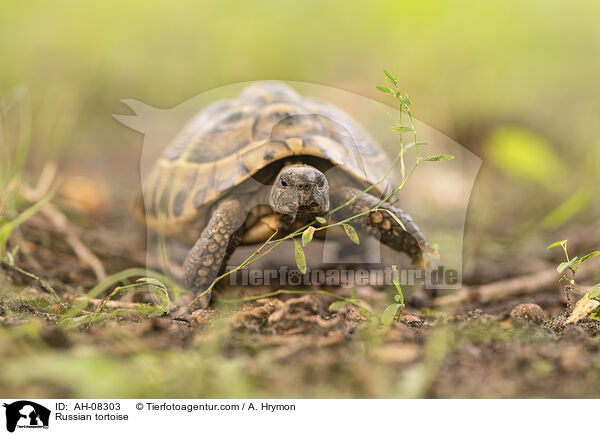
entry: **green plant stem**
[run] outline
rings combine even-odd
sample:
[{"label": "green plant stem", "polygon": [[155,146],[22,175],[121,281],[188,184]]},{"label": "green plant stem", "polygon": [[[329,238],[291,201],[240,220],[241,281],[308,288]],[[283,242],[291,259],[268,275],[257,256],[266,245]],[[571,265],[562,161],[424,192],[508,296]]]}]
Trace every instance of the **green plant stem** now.
[{"label": "green plant stem", "polygon": [[99,303],[96,309],[92,314],[92,317],[96,317],[102,310],[110,300],[118,294],[136,288],[146,286],[150,289],[157,289],[161,290],[165,296],[165,304],[164,310],[167,311],[171,303],[168,294],[165,289],[156,286],[145,282],[139,282],[129,285],[116,287],[114,290]]},{"label": "green plant stem", "polygon": [[131,268],[119,272],[107,278],[103,281],[95,286],[85,294],[83,299],[76,304],[74,304],[65,317],[73,317],[80,313],[90,300],[96,298],[98,295],[112,286],[134,276],[148,276],[159,280],[170,288],[175,288],[181,291],[177,285],[169,278],[157,272],[148,269],[140,268]]},{"label": "green plant stem", "polygon": [[51,294],[54,299],[56,303],[61,304],[62,301],[53,288],[45,281],[41,278],[21,268],[10,262],[5,259],[2,259],[2,263],[21,274],[30,278],[39,283],[42,288],[46,290],[50,294]]},{"label": "green plant stem", "polygon": [[6,244],[10,236],[14,230],[37,213],[55,194],[57,189],[55,185],[51,190],[46,193],[39,201],[31,205],[12,220],[0,224],[0,257],[4,256]]}]

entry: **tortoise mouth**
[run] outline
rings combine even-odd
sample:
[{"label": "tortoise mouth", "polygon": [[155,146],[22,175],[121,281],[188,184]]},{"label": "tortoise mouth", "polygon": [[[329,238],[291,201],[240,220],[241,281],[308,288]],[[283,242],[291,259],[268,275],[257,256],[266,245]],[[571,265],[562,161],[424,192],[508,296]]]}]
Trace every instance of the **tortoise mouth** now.
[{"label": "tortoise mouth", "polygon": [[287,216],[291,221],[312,219],[316,216],[323,214],[324,212],[319,204],[315,202],[310,205],[306,206],[296,206],[295,204],[291,203],[286,204],[286,210],[280,213]]},{"label": "tortoise mouth", "polygon": [[298,207],[298,213],[305,212],[310,212],[317,213],[322,211],[321,207],[318,203],[314,202],[307,206],[302,206]]},{"label": "tortoise mouth", "polygon": [[323,211],[320,206],[316,203],[308,206],[302,206],[298,207],[297,214],[296,212],[298,218],[306,219],[307,218],[311,218],[315,216],[319,215],[323,213]]}]

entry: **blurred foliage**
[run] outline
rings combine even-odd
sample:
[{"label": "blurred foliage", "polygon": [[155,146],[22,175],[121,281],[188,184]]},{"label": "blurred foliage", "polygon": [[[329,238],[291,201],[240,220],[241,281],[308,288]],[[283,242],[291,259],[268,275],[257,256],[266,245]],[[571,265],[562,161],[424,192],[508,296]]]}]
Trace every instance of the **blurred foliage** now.
[{"label": "blurred foliage", "polygon": [[547,141],[528,130],[512,127],[502,127],[494,130],[485,143],[487,156],[491,162],[501,169],[506,174],[526,183],[531,182],[537,183],[550,189],[561,188],[563,184],[555,182],[565,169],[559,159],[555,154]]},{"label": "blurred foliage", "polygon": [[[559,108],[576,101],[579,109],[562,115],[578,117],[582,127],[595,127],[590,109],[599,107],[597,99],[590,98],[587,84],[593,83],[600,73],[598,16],[600,5],[595,0],[579,0],[568,4],[558,1],[501,2],[483,1],[476,5],[466,0],[418,2],[398,1],[351,2],[311,0],[297,3],[225,1],[131,1],[80,2],[75,0],[4,2],[0,5],[0,63],[0,84],[4,87],[25,82],[42,105],[74,112],[82,108],[81,118],[91,123],[100,122],[88,116],[105,117],[105,123],[114,123],[108,116],[121,98],[135,97],[160,107],[172,106],[200,92],[228,83],[267,78],[298,80],[337,86],[376,97],[371,85],[379,79],[379,73],[387,64],[399,65],[399,81],[418,104],[416,116],[435,126],[448,129],[456,121],[479,117],[507,116],[519,118],[528,113],[541,124],[557,117]],[[547,127],[559,130],[558,122]]]},{"label": "blurred foliage", "polygon": [[548,214],[544,218],[541,222],[541,227],[545,230],[551,231],[556,230],[571,220],[575,216],[589,205],[592,198],[589,188],[585,185]]}]

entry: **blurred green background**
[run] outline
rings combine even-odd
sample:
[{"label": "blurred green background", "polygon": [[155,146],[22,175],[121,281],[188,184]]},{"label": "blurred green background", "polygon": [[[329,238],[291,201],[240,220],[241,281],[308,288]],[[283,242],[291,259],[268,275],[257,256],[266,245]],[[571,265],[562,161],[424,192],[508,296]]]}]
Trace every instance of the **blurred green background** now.
[{"label": "blurred green background", "polygon": [[[125,201],[139,174],[130,168],[139,155],[143,137],[116,122],[109,114],[129,112],[119,101],[131,97],[160,108],[170,108],[201,92],[233,82],[263,79],[304,81],[332,86],[380,99],[374,85],[381,82],[381,71],[396,65],[401,85],[412,98],[415,116],[472,150],[485,161],[471,203],[467,246],[470,254],[491,255],[537,252],[561,230],[568,236],[573,227],[598,224],[598,191],[600,156],[598,135],[600,58],[600,3],[594,0],[560,1],[378,1],[364,2],[330,1],[279,2],[271,1],[107,1],[95,2],[65,1],[0,2],[0,88],[5,99],[19,85],[28,89],[33,114],[31,170],[36,170],[48,159],[58,160],[63,171],[79,172],[110,180],[116,202]],[[107,178],[107,167],[115,174]]]}]

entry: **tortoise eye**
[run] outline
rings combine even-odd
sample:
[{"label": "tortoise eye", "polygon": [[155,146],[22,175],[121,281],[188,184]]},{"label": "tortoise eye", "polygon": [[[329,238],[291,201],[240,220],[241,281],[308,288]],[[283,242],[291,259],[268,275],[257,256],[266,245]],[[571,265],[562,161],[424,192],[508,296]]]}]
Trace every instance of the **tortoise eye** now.
[{"label": "tortoise eye", "polygon": [[320,188],[323,188],[325,183],[323,179],[321,179],[318,184],[319,189]]},{"label": "tortoise eye", "polygon": [[288,184],[282,177],[281,182],[281,186],[286,187],[288,187]]}]

